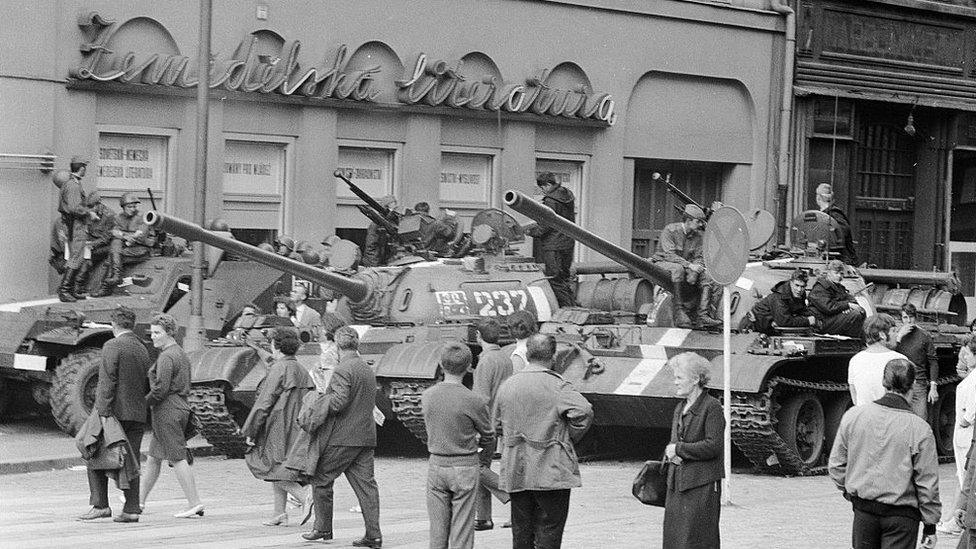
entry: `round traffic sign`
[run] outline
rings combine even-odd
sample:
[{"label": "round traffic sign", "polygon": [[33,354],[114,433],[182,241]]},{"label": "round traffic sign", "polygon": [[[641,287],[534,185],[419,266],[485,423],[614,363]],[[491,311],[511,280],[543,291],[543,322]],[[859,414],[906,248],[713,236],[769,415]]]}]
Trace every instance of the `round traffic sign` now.
[{"label": "round traffic sign", "polygon": [[728,285],[736,282],[743,272],[747,263],[750,246],[749,233],[744,218],[738,210],[729,206],[723,206],[713,212],[708,222],[704,233],[703,252],[705,265],[708,272],[716,282],[722,285]]}]

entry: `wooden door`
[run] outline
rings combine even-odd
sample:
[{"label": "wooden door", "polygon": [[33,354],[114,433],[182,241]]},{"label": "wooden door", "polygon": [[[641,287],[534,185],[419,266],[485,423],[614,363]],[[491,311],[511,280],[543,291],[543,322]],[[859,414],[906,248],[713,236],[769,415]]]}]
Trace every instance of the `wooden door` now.
[{"label": "wooden door", "polygon": [[863,124],[858,125],[856,164],[854,183],[854,214],[851,220],[860,260],[886,268],[912,269],[913,222],[916,156],[914,142],[894,120],[886,120],[883,115],[867,115]]},{"label": "wooden door", "polygon": [[[670,172],[672,183],[704,207],[709,207],[715,201],[720,200],[723,181],[727,170],[726,164],[661,160],[636,160],[635,165],[632,238],[631,251],[645,258],[654,252],[659,234],[666,224],[681,220],[681,210],[684,204],[668,190],[663,178]],[[653,177],[654,172],[662,175],[657,181]]]}]

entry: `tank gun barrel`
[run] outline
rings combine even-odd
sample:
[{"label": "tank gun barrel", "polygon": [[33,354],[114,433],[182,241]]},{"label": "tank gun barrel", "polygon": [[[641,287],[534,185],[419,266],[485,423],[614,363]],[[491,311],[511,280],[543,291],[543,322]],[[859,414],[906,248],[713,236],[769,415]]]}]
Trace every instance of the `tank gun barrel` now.
[{"label": "tank gun barrel", "polygon": [[243,256],[272,268],[303,278],[338,291],[355,302],[360,302],[369,295],[370,289],[365,281],[334,274],[314,267],[211,232],[197,225],[175,217],[168,216],[154,210],[146,213],[144,219],[147,225],[191,241],[196,241]]},{"label": "tank gun barrel", "polygon": [[561,217],[550,208],[517,191],[509,190],[504,193],[504,203],[514,210],[534,220],[539,223],[556,229],[584,245],[627,267],[630,271],[669,291],[673,290],[670,275],[649,261],[598,236]]}]

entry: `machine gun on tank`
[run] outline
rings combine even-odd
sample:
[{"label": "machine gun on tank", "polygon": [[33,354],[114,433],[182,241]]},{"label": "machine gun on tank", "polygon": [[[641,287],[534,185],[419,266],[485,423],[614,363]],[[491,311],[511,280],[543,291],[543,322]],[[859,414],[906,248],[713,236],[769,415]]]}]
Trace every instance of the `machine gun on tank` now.
[{"label": "machine gun on tank", "polygon": [[[663,175],[663,180],[666,185],[666,189],[680,201],[682,205],[674,204],[673,207],[681,214],[685,213],[683,206],[689,205],[694,205],[702,209],[706,216],[706,220],[709,219],[717,204],[720,205],[720,203],[715,203],[710,207],[706,207],[699,203],[686,193],[680,189],[671,182],[671,174],[669,173]],[[651,176],[654,181],[662,180],[662,175],[655,171]]]}]

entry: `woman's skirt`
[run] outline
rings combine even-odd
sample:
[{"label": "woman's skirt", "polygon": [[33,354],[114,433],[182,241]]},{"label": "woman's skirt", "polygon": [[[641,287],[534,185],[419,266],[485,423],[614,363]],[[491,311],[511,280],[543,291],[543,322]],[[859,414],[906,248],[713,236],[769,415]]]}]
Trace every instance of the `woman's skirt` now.
[{"label": "woman's skirt", "polygon": [[185,434],[190,413],[188,409],[182,409],[171,406],[164,403],[153,408],[151,419],[153,434],[148,452],[149,456],[172,463],[187,459],[188,453]]}]

